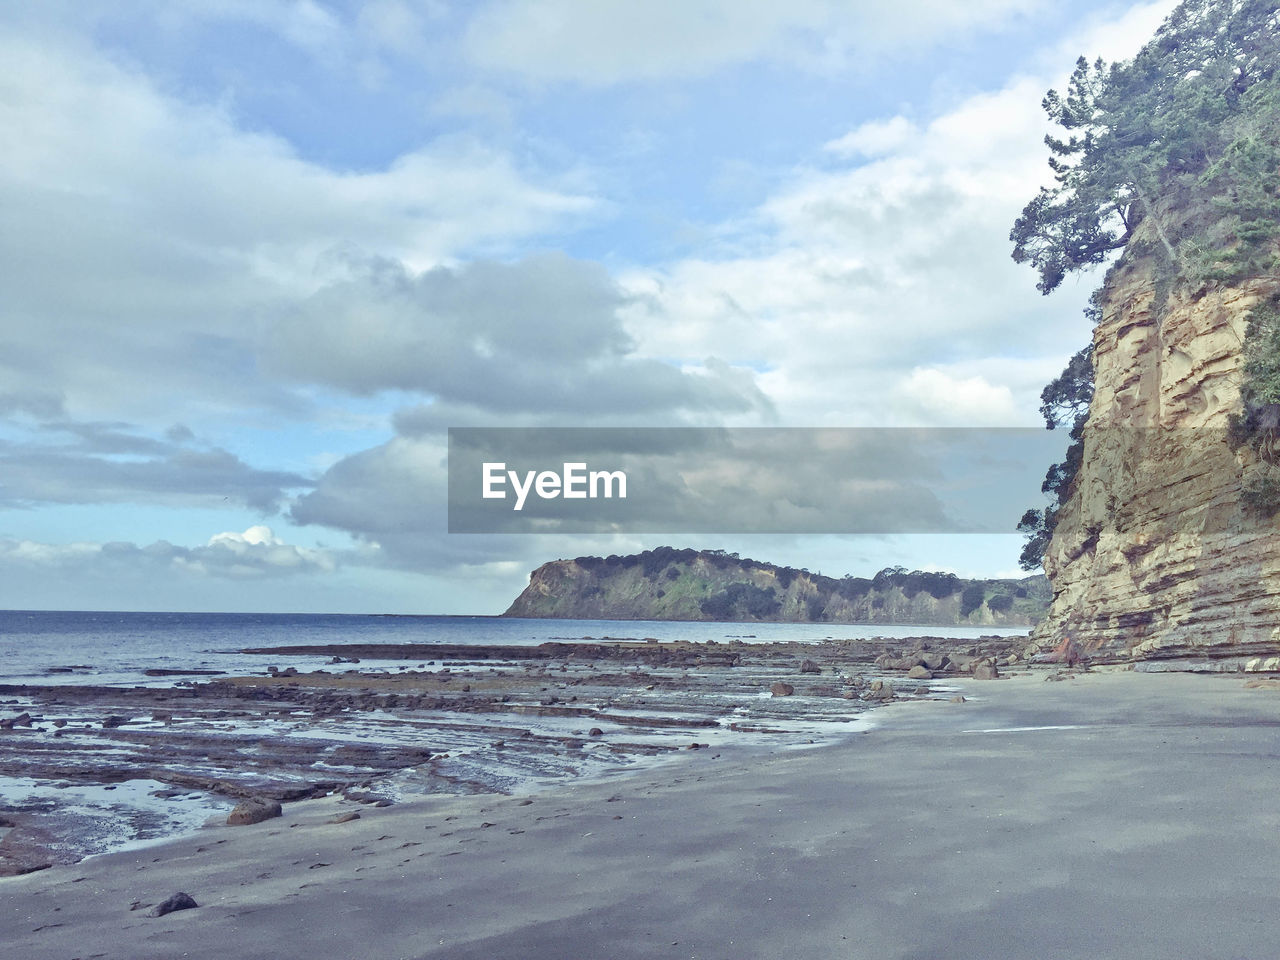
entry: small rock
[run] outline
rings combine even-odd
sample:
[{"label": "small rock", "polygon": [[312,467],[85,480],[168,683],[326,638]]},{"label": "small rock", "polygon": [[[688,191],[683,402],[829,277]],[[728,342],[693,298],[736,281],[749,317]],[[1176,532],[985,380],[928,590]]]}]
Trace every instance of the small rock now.
[{"label": "small rock", "polygon": [[353,821],[361,818],[360,813],[353,811],[337,814],[327,820],[327,824],[339,824]]},{"label": "small rock", "polygon": [[821,674],[821,669],[817,663],[810,659],[804,659],[800,666],[800,672],[804,674]]},{"label": "small rock", "polygon": [[589,737],[598,737],[603,736],[604,732],[601,728],[597,727],[592,727],[588,732]]},{"label": "small rock", "polygon": [[280,802],[264,798],[250,798],[238,804],[228,816],[226,821],[228,825],[249,825],[282,816],[282,808]]},{"label": "small rock", "polygon": [[178,892],[167,898],[147,913],[148,917],[157,918],[176,911],[197,908],[198,904],[191,896],[184,892]]},{"label": "small rock", "polygon": [[128,722],[129,718],[117,715],[110,715],[102,721],[102,728],[107,729],[117,728]]},{"label": "small rock", "polygon": [[962,695],[958,695],[950,698],[949,702],[954,703],[962,703],[966,702],[966,698]]},{"label": "small rock", "polygon": [[790,684],[780,681],[778,681],[771,684],[770,690],[773,697],[779,697],[794,695],[794,687]]},{"label": "small rock", "polygon": [[907,679],[932,679],[933,675],[931,671],[922,665],[915,665],[908,670]]}]

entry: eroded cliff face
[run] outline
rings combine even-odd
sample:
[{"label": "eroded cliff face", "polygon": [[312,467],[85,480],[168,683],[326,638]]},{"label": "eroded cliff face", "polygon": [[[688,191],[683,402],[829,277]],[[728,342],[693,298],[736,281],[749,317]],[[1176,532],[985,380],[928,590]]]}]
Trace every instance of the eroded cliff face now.
[{"label": "eroded cliff face", "polygon": [[1238,666],[1280,650],[1280,521],[1260,518],[1243,507],[1242,479],[1259,466],[1250,449],[1233,450],[1226,441],[1229,415],[1239,411],[1243,341],[1249,310],[1278,286],[1274,279],[1161,290],[1159,252],[1122,262],[1108,278],[1102,319],[1094,335],[1095,394],[1084,436],[1084,456],[1072,496],[1064,506],[1044,563],[1056,595],[1049,614],[1032,635],[1035,645],[1044,650],[1071,636],[1088,653],[1137,658],[1239,658]]}]

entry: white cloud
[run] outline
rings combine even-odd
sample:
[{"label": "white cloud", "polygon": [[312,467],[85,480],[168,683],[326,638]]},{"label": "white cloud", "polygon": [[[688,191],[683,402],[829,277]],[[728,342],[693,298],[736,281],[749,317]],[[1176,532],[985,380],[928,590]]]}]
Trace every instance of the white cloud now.
[{"label": "white cloud", "polygon": [[1007,385],[989,383],[982,375],[959,378],[935,368],[916,368],[897,386],[896,391],[905,402],[918,408],[923,419],[943,425],[976,426],[993,426],[1017,424],[1020,419],[1025,422],[1025,414],[1021,417],[1012,392]]},{"label": "white cloud", "polygon": [[242,533],[230,532],[216,534],[205,546],[183,547],[162,540],[145,546],[125,542],[52,544],[23,539],[0,539],[0,567],[21,571],[36,569],[100,576],[166,575],[175,573],[192,576],[240,580],[335,572],[340,556],[329,551],[286,544],[264,526],[254,526]]},{"label": "white cloud", "polygon": [[71,412],[144,417],[170,401],[254,407],[286,405],[284,392],[255,374],[251,342],[261,321],[332,279],[352,255],[394,257],[418,271],[464,256],[507,251],[513,243],[592,212],[596,200],[576,189],[527,173],[505,152],[466,138],[433,140],[378,169],[340,172],[303,159],[281,138],[240,128],[230,111],[213,104],[184,102],[159,91],[149,79],[80,44],[11,31],[0,36],[0,128],[19,132],[0,154],[0,205],[5,208],[6,228],[0,235],[0,259],[13,267],[6,281],[6,311],[0,322],[0,367],[10,391],[61,390]]},{"label": "white cloud", "polygon": [[899,115],[888,119],[869,121],[838,138],[825,143],[822,149],[841,157],[877,157],[901,147],[918,134],[918,128],[907,118]]},{"label": "white cloud", "polygon": [[276,537],[270,527],[255,524],[243,532],[225,532],[214,535],[205,547],[174,555],[173,563],[190,571],[217,576],[255,576],[271,573],[329,572],[336,568],[335,557],[328,551],[291,545]]},{"label": "white cloud", "polygon": [[[662,269],[633,270],[622,278],[635,300],[623,312],[641,353],[696,355],[717,349],[727,362],[761,369],[759,380],[786,423],[895,426],[929,421],[927,409],[894,387],[915,368],[977,361],[1015,351],[1040,370],[1043,356],[1066,358],[1088,334],[1080,315],[1084,291],[1044,300],[1034,289],[1034,276],[1008,259],[1008,227],[1044,177],[1043,120],[1039,105],[1045,81],[1021,78],[999,91],[973,96],[892,147],[886,137],[879,138],[880,157],[840,169],[801,169],[734,232],[722,256],[683,260]],[[1033,423],[1037,385],[1020,379],[1013,402]]]},{"label": "white cloud", "polygon": [[[1009,260],[1008,230],[1023,205],[1049,177],[1042,139],[1048,124],[1039,103],[1049,85],[1063,85],[1078,51],[1096,49],[1111,57],[1130,55],[1148,38],[1170,3],[1161,1],[1110,19],[1091,20],[1043,57],[1044,75],[1015,75],[1002,88],[973,95],[926,122],[913,123],[900,114],[868,122],[825,145],[823,165],[801,167],[751,215],[721,226],[722,248],[661,267],[635,268],[621,278],[634,299],[623,312],[641,354],[695,356],[715,350],[729,363],[753,367],[783,422],[813,425],[905,425],[963,421],[1036,424],[1039,389],[1090,336],[1082,311],[1097,274],[1076,276],[1051,299],[1034,291],[1034,274]],[[948,385],[959,391],[954,406],[936,402]],[[850,161],[832,169],[830,156]]]},{"label": "white cloud", "polygon": [[904,0],[891,4],[857,4],[834,0],[658,0],[636,3],[625,0],[518,0],[494,0],[470,21],[464,48],[477,65],[542,81],[569,81],[603,85],[630,81],[697,77],[725,67],[756,60],[780,62],[799,69],[837,69],[907,47],[918,51],[940,40],[995,27],[1011,17],[1039,7],[1039,0],[976,0],[963,4],[942,0]]}]

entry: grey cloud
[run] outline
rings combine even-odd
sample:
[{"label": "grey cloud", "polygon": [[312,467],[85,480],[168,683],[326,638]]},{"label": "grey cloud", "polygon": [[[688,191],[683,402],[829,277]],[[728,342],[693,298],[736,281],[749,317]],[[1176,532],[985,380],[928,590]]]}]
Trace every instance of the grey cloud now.
[{"label": "grey cloud", "polygon": [[616,0],[583,4],[570,0],[493,0],[471,20],[464,38],[464,50],[476,62],[491,69],[521,75],[533,81],[571,81],[591,85],[697,77],[749,61],[772,61],[807,69],[849,69],[906,47],[932,46],[937,40],[991,29],[1029,6],[1022,0],[979,0],[962,4],[925,0],[910,0],[893,4],[850,3],[837,0],[747,3],[724,0],[653,0],[640,4]]},{"label": "grey cloud", "polygon": [[25,415],[40,419],[51,419],[63,416],[65,412],[64,399],[60,394],[36,388],[29,389],[0,392],[0,416],[8,417],[18,415]]},{"label": "grey cloud", "polygon": [[429,394],[448,404],[477,411],[513,415],[662,417],[685,412],[745,413],[770,409],[751,373],[711,359],[704,365],[705,373],[688,373],[668,363],[632,355],[632,343],[617,314],[628,300],[603,266],[548,252],[511,264],[480,260],[457,268],[437,268],[414,277],[397,262],[381,259],[366,263],[356,276],[324,288],[271,328],[262,346],[269,367],[298,380],[328,384],[360,395],[395,389]]},{"label": "grey cloud", "polygon": [[387,443],[353,455],[332,466],[319,480],[316,489],[296,499],[290,511],[290,520],[300,525],[318,525],[343,531],[368,544],[376,544],[379,549],[362,554],[361,563],[405,570],[453,575],[471,568],[490,568],[499,563],[512,567],[504,573],[518,581],[533,567],[545,560],[546,547],[536,542],[540,538],[498,535],[450,536],[446,529],[446,448],[442,442],[398,437]]},{"label": "grey cloud", "polygon": [[[31,432],[21,441],[0,442],[0,506],[21,507],[42,503],[81,504],[85,503],[162,502],[173,504],[221,504],[224,500],[266,513],[277,512],[289,491],[313,486],[313,481],[296,473],[256,469],[223,448],[194,446],[180,429],[176,439],[161,440],[137,432],[127,423],[66,422],[48,424],[44,433]],[[57,441],[50,437],[67,436],[71,439]]]}]

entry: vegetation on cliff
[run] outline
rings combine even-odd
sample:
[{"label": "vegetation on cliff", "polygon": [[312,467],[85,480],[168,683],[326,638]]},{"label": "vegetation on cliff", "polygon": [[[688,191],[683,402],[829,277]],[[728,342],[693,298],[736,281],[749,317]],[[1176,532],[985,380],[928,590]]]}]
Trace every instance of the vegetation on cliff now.
[{"label": "vegetation on cliff", "polygon": [[848,576],[838,579],[805,570],[765,563],[722,551],[660,547],[631,556],[584,557],[547,563],[532,573],[528,586],[506,612],[505,616],[622,619],[1031,625],[1041,617],[1050,599],[1047,581],[1040,575],[1018,580],[964,580],[951,573],[909,571],[901,567],[885,568],[870,579]]},{"label": "vegetation on cliff", "polygon": [[1211,279],[1232,279],[1276,270],[1273,242],[1279,234],[1277,191],[1280,162],[1280,82],[1280,10],[1268,0],[1184,0],[1132,60],[1114,64],[1080,58],[1065,95],[1050,89],[1042,104],[1051,119],[1067,133],[1063,139],[1046,136],[1056,186],[1043,188],[1026,206],[1011,231],[1014,261],[1031,263],[1040,274],[1039,289],[1049,294],[1069,272],[1104,262],[1112,251],[1126,247],[1139,224],[1149,217],[1164,254],[1177,271]]},{"label": "vegetation on cliff", "polygon": [[[1280,12],[1270,0],[1184,0],[1132,60],[1113,64],[1079,58],[1065,94],[1051,89],[1041,104],[1064,136],[1046,136],[1055,186],[1043,188],[1026,206],[1010,232],[1014,261],[1030,263],[1039,273],[1038,288],[1047,295],[1071,272],[1106,262],[1117,249],[1126,257],[1156,255],[1160,262],[1158,298],[1166,302],[1176,285],[1234,282],[1277,275],[1280,210]],[[1246,333],[1242,413],[1233,425],[1232,442],[1251,445],[1266,464],[1276,461],[1280,437],[1280,299],[1274,298],[1253,310]],[[1028,511],[1018,528],[1028,535],[1022,566],[1034,569],[1053,532],[1057,511],[1069,495],[1081,457],[1076,429],[1066,461],[1051,468],[1044,487],[1052,501],[1046,509]],[[1273,468],[1252,478],[1246,492],[1264,513],[1280,507],[1280,472]],[[1080,354],[1045,394],[1066,380],[1082,384]],[[1100,297],[1096,293],[1090,311],[1100,313]],[[1050,429],[1059,424],[1042,408]],[[1085,417],[1076,411],[1075,425],[1082,428]]]}]

